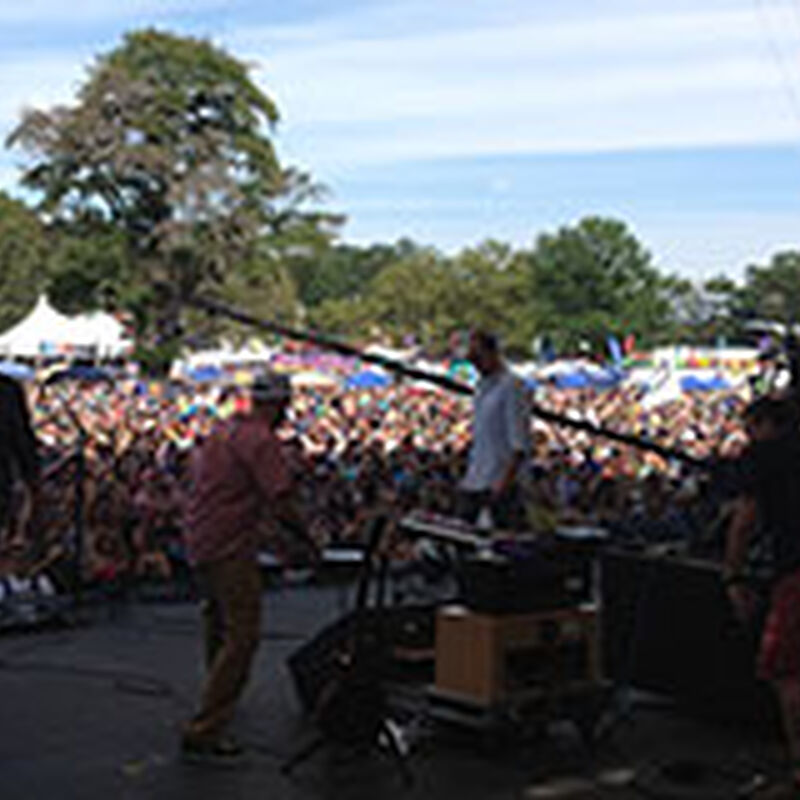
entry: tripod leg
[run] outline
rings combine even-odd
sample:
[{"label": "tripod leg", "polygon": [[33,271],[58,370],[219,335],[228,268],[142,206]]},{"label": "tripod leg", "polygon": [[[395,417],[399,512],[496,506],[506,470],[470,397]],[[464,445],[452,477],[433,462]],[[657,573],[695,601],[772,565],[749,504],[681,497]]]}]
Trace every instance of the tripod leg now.
[{"label": "tripod leg", "polygon": [[381,724],[379,735],[385,736],[392,754],[399,769],[405,784],[410,787],[414,784],[414,776],[409,767],[407,758],[408,754],[407,748],[401,743],[398,732],[390,720],[384,719]]},{"label": "tripod leg", "polygon": [[280,770],[283,775],[289,775],[301,763],[311,758],[325,743],[324,737],[318,736],[287,759],[281,766]]}]

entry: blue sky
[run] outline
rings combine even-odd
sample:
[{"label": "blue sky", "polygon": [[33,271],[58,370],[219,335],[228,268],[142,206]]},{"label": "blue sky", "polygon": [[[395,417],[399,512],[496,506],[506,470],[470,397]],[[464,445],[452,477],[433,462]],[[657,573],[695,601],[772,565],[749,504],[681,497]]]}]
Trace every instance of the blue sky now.
[{"label": "blue sky", "polygon": [[[696,278],[723,272],[738,277],[748,263],[762,263],[781,248],[800,247],[800,0],[559,0],[339,0],[116,0],[0,0],[0,134],[4,139],[25,107],[70,102],[93,57],[116,46],[125,31],[147,25],[209,38],[252,65],[256,79],[277,102],[283,116],[275,136],[283,160],[306,168],[330,188],[329,206],[349,216],[342,238],[354,242],[391,241],[405,235],[450,252],[492,237],[528,246],[538,234],[596,213],[626,220],[663,268]],[[0,186],[14,190],[20,154],[0,152]]]}]

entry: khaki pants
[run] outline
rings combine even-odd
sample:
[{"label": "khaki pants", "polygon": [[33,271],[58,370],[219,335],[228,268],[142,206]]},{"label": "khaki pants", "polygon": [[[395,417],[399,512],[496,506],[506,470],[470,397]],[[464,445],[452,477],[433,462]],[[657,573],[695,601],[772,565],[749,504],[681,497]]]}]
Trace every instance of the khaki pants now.
[{"label": "khaki pants", "polygon": [[197,570],[198,581],[203,597],[204,634],[207,674],[202,692],[200,709],[186,727],[185,737],[197,741],[212,741],[218,738],[233,717],[236,705],[246,685],[260,636],[260,606],[262,583],[259,569],[255,560],[227,559],[222,561],[201,565]]}]

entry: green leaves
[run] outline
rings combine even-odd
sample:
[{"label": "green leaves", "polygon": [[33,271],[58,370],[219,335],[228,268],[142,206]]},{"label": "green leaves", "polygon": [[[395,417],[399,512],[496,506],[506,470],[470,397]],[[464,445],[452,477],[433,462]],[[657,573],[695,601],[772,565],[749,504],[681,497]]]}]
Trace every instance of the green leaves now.
[{"label": "green leaves", "polygon": [[610,332],[619,335],[630,333],[647,336],[657,333],[669,319],[670,307],[664,295],[665,279],[653,265],[649,254],[621,221],[589,216],[573,227],[563,227],[555,235],[547,234],[540,236],[530,257],[530,265],[536,294],[541,298],[542,327],[564,345],[574,348],[582,339],[600,344]]},{"label": "green leaves", "polygon": [[743,317],[754,317],[782,322],[797,322],[800,318],[800,251],[784,251],[775,254],[767,265],[752,265],[747,268],[745,285],[736,298],[736,312]]},{"label": "green leaves", "polygon": [[[27,112],[7,143],[25,150],[30,160],[21,182],[38,197],[42,218],[67,233],[90,217],[115,238],[110,263],[103,268],[89,252],[76,253],[75,241],[62,253],[54,280],[58,292],[70,303],[81,295],[95,301],[97,292],[111,293],[138,316],[144,346],[148,340],[162,351],[165,327],[179,332],[186,299],[199,292],[242,293],[243,286],[253,289],[253,264],[275,271],[275,260],[290,259],[299,248],[310,254],[327,248],[340,220],[332,215],[306,209],[320,197],[320,189],[307,174],[280,166],[270,136],[279,116],[277,106],[250,77],[248,66],[206,41],[152,30],[129,33],[119,47],[96,59],[74,105]],[[243,292],[245,305],[257,302],[263,312],[270,309],[269,292]]]},{"label": "green leaves", "polygon": [[25,316],[35,303],[37,296],[46,284],[47,241],[44,228],[35,215],[21,203],[0,192],[0,332]]}]

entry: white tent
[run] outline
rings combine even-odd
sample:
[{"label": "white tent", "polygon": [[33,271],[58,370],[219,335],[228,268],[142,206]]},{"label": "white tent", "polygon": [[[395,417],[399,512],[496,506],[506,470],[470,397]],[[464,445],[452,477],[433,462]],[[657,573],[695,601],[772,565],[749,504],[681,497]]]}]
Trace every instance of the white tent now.
[{"label": "white tent", "polygon": [[100,357],[116,357],[124,354],[130,347],[132,343],[126,336],[124,327],[121,322],[108,313],[100,311],[94,311],[70,318],[70,328],[67,332],[72,341],[72,346],[86,349],[91,351]]},{"label": "white tent", "polygon": [[0,354],[31,357],[62,354],[77,350],[103,357],[112,357],[124,354],[130,345],[130,341],[126,338],[122,324],[109,314],[102,312],[94,312],[70,317],[62,314],[52,307],[46,297],[41,295],[31,313],[15,326],[0,335]]}]

